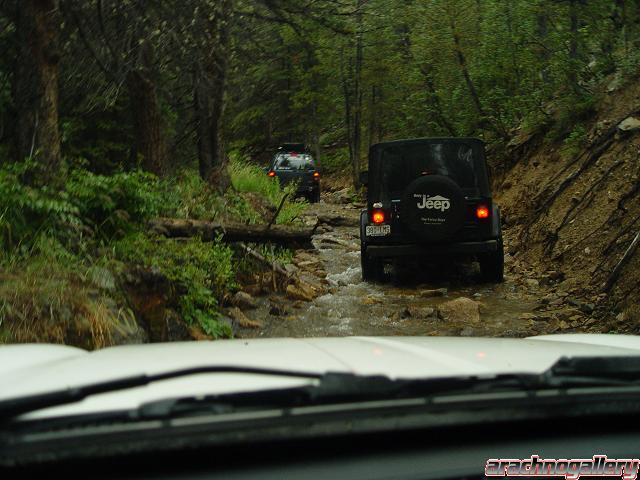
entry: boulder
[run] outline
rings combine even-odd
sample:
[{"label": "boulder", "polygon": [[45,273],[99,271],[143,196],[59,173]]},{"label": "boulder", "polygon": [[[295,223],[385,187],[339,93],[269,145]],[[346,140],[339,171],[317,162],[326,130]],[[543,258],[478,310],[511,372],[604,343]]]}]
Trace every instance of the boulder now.
[{"label": "boulder", "polygon": [[235,321],[237,325],[242,328],[261,328],[262,324],[258,322],[250,320],[238,307],[234,307],[228,310],[228,316]]},{"label": "boulder", "polygon": [[315,298],[315,293],[312,288],[301,283],[295,285],[291,284],[287,286],[286,291],[286,295],[288,299],[310,302]]},{"label": "boulder", "polygon": [[239,291],[233,296],[232,300],[232,304],[237,307],[241,309],[254,309],[258,307],[256,300],[249,294],[243,291]]},{"label": "boulder", "polygon": [[438,307],[438,313],[440,318],[446,321],[451,321],[469,323],[476,323],[480,321],[480,306],[478,302],[465,297],[461,297],[454,300],[449,301],[442,304]]},{"label": "boulder", "polygon": [[623,132],[630,132],[640,130],[640,119],[630,116],[618,124],[618,129]]},{"label": "boulder", "polygon": [[446,288],[441,288],[437,289],[430,289],[422,290],[419,292],[419,296],[427,298],[432,297],[442,297],[447,295],[448,293],[448,289]]}]

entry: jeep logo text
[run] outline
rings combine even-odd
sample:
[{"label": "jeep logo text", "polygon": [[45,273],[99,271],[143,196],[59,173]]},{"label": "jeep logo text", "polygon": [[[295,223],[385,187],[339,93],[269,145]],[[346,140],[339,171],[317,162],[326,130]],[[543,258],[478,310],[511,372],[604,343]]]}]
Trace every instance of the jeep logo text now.
[{"label": "jeep logo text", "polygon": [[450,200],[442,196],[438,196],[430,197],[427,195],[415,194],[414,197],[420,199],[417,203],[417,209],[438,210],[444,212],[449,209],[451,205]]}]

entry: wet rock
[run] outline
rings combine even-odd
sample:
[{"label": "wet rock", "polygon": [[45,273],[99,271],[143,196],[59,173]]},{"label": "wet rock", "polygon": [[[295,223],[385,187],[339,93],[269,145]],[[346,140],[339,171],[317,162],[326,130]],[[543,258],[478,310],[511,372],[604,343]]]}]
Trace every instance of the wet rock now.
[{"label": "wet rock", "polygon": [[595,304],[591,303],[582,303],[579,308],[583,313],[590,314],[595,310]]},{"label": "wet rock", "polygon": [[262,323],[250,320],[238,307],[234,307],[228,310],[228,316],[236,322],[239,327],[244,328],[258,328],[262,327]]},{"label": "wet rock", "polygon": [[291,275],[296,273],[300,270],[299,269],[296,265],[292,264],[286,264],[284,267],[285,271],[289,274]]},{"label": "wet rock", "polygon": [[576,308],[565,308],[567,309],[558,310],[554,312],[558,319],[563,320],[569,320],[571,317],[580,313]]},{"label": "wet rock", "polygon": [[[289,312],[284,302],[274,300],[270,300],[270,305],[269,314],[275,316],[285,316],[289,314]],[[296,305],[295,303],[293,307],[297,308]]]},{"label": "wet rock", "polygon": [[312,260],[308,260],[298,263],[298,267],[303,268],[319,265],[321,262],[320,260],[316,259]]},{"label": "wet rock", "polygon": [[264,288],[259,284],[254,284],[250,285],[246,285],[243,287],[243,291],[244,291],[248,294],[255,297],[258,296],[262,295],[264,292]]},{"label": "wet rock", "polygon": [[440,318],[446,321],[452,321],[468,323],[476,323],[480,321],[480,310],[478,302],[472,300],[464,297],[462,297],[449,301],[438,306],[438,313]]},{"label": "wet rock", "polygon": [[539,285],[544,286],[549,286],[552,282],[551,277],[550,279],[549,275],[541,275],[539,279]]},{"label": "wet rock", "polygon": [[419,291],[419,296],[426,298],[447,296],[448,292],[448,288],[441,288],[437,289],[427,289]]},{"label": "wet rock", "polygon": [[384,302],[384,298],[376,296],[369,295],[362,300],[362,304],[364,305],[368,305],[383,304]]},{"label": "wet rock", "polygon": [[536,315],[534,319],[537,321],[547,322],[552,320],[556,317],[555,316],[552,312],[541,312]]},{"label": "wet rock", "polygon": [[287,286],[286,291],[286,295],[288,299],[295,300],[299,300],[307,302],[311,302],[315,296],[315,292],[309,287],[301,283],[295,285],[291,284]]},{"label": "wet rock", "polygon": [[564,273],[560,271],[552,270],[551,270],[547,272],[547,273],[550,279],[556,281],[562,280],[564,277]]},{"label": "wet rock", "polygon": [[255,299],[249,294],[242,291],[238,291],[233,297],[231,303],[235,306],[241,309],[256,309],[258,305]]},{"label": "wet rock", "polygon": [[640,130],[640,119],[630,116],[618,124],[617,129],[623,132],[630,132]]},{"label": "wet rock", "polygon": [[167,341],[171,342],[178,341],[188,341],[194,339],[190,329],[178,314],[172,310],[167,310],[165,317],[166,327],[163,341]]},{"label": "wet rock", "polygon": [[462,337],[471,337],[475,336],[475,331],[473,328],[469,327],[466,327],[462,329],[459,334]]}]

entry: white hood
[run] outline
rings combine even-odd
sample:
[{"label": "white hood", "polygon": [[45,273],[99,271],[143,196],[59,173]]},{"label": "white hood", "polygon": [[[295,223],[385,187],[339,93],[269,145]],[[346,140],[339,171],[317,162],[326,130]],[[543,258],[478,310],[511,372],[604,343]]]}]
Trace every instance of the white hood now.
[{"label": "white hood", "polygon": [[[169,371],[206,366],[254,367],[300,371],[312,373],[341,372],[363,375],[385,375],[391,378],[426,378],[507,373],[541,373],[563,356],[619,356],[640,355],[640,337],[616,335],[579,335],[542,336],[524,339],[423,337],[363,337],[308,339],[268,339],[156,344],[116,347],[90,352],[70,347],[47,345],[16,345],[0,347],[0,401],[14,398],[87,385],[125,377],[156,374]],[[196,375],[154,383],[143,387],[93,396],[75,404],[41,411],[28,418],[135,408],[143,403],[165,398],[289,387],[314,383],[312,380],[243,374],[219,373]]]}]

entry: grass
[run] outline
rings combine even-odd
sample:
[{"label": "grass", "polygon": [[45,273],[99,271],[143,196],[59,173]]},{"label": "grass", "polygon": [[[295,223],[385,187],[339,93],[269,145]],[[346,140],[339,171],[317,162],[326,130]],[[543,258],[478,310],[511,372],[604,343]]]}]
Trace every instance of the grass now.
[{"label": "grass", "polygon": [[[285,196],[287,197],[275,223],[282,224],[292,223],[299,219],[308,205],[306,201],[294,198],[296,184],[290,184],[282,189],[277,178],[268,177],[264,171],[258,166],[236,158],[230,163],[229,170],[233,187],[236,192],[255,195],[257,203],[265,202],[267,208],[277,209]],[[253,224],[261,220],[267,220],[258,216],[251,218]]]}]

